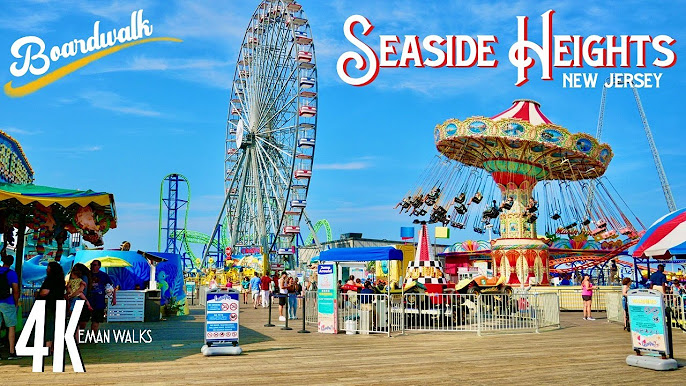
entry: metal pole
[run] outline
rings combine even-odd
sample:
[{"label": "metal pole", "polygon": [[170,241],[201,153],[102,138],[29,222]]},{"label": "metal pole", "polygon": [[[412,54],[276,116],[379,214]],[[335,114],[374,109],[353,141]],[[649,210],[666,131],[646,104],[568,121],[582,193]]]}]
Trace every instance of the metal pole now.
[{"label": "metal pole", "polygon": [[[303,322],[302,329],[296,332],[301,333],[310,333],[310,331],[306,330],[306,314],[307,316],[306,309],[306,301],[307,293],[308,292],[304,291],[302,306],[303,311],[302,312]],[[296,300],[297,302],[297,297]]]},{"label": "metal pole", "polygon": [[476,298],[476,303],[477,321],[477,335],[481,337],[481,296],[475,296]]},{"label": "metal pole", "polygon": [[[19,219],[15,252],[15,270],[17,274],[19,290],[20,294],[22,289],[22,266],[24,258],[24,244],[26,225],[26,213],[21,213]],[[4,242],[7,243],[7,240]]]},{"label": "metal pole", "polygon": [[285,310],[285,312],[284,312],[286,316],[285,319],[285,326],[280,329],[282,330],[291,330],[293,329],[288,326],[288,319],[289,321],[288,312],[288,308],[289,298],[287,293],[286,296],[286,303],[284,308]]},{"label": "metal pole", "polygon": [[270,291],[269,296],[269,300],[268,319],[268,323],[263,326],[265,327],[274,327],[275,325],[271,323],[272,305],[272,295]]}]

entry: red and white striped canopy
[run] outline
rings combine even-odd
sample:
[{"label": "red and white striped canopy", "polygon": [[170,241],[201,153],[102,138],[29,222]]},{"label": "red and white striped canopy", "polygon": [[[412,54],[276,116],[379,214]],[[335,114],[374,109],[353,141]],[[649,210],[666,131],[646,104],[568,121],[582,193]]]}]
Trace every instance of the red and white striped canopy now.
[{"label": "red and white striped canopy", "polygon": [[534,125],[543,124],[552,124],[552,122],[541,112],[539,103],[535,101],[523,99],[515,100],[510,108],[490,118],[494,121],[496,121],[507,118],[517,118],[528,122]]},{"label": "red and white striped canopy", "polygon": [[426,224],[423,224],[419,232],[419,239],[416,251],[415,256],[414,262],[419,266],[421,261],[434,261],[433,251],[431,247],[428,234],[428,230]]}]

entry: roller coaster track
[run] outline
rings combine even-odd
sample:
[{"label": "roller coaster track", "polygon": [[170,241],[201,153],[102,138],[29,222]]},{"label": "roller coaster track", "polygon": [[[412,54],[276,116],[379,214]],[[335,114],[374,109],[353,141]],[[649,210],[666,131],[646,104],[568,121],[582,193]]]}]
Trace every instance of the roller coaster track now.
[{"label": "roller coaster track", "polygon": [[310,245],[314,241],[315,235],[323,226],[326,233],[326,241],[329,242],[333,240],[332,233],[329,222],[325,219],[321,219],[316,222],[313,227],[309,236],[304,240],[304,245]]}]

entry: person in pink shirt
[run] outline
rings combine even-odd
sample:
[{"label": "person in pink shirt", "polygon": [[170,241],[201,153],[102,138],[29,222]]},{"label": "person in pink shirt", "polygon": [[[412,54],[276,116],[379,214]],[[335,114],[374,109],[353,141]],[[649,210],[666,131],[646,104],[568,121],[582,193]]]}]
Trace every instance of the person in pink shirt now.
[{"label": "person in pink shirt", "polygon": [[591,317],[591,310],[592,296],[594,287],[590,279],[590,275],[584,275],[581,285],[581,292],[583,303],[583,316],[584,320],[590,320],[592,321],[596,319]]}]

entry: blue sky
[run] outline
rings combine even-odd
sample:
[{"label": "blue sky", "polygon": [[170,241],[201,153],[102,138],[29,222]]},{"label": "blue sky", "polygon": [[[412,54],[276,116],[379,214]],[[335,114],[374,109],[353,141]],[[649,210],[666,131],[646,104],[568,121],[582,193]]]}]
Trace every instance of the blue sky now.
[{"label": "blue sky", "polygon": [[[650,7],[641,2],[580,4],[554,1],[525,2],[439,1],[323,1],[301,0],[314,34],[319,74],[319,118],[316,159],[307,206],[313,220],[328,218],[335,234],[361,231],[366,237],[398,239],[400,226],[409,225],[409,218],[392,210],[436,153],[432,135],[433,127],[446,119],[495,114],[509,107],[514,98],[537,99],[550,120],[571,130],[595,133],[601,89],[562,89],[562,69],[554,69],[554,81],[541,81],[538,67],[531,72],[531,82],[515,88],[516,70],[507,59],[508,48],[516,39],[516,15],[530,16],[530,39],[540,38],[540,14],[554,8],[554,34],[593,34],[667,34],[678,40],[673,47],[679,58],[675,67],[663,70],[662,88],[639,90],[678,206],[686,205],[686,176],[683,148],[686,135],[680,126],[685,82],[683,2]],[[16,138],[22,145],[36,173],[36,184],[112,192],[115,196],[119,219],[118,228],[105,235],[106,248],[117,248],[123,239],[131,241],[134,249],[156,249],[160,179],[173,171],[189,177],[193,194],[188,228],[209,233],[223,200],[223,159],[226,116],[236,57],[245,28],[258,1],[129,1],[91,2],[86,1],[4,1],[0,7],[0,81],[21,84],[29,79],[15,80],[9,72],[11,43],[27,34],[39,36],[50,46],[89,35],[97,19],[103,28],[126,26],[131,12],[142,8],[156,35],[183,38],[183,43],[151,43],[127,49],[98,61],[26,97],[15,99],[0,95],[0,128]],[[367,42],[374,42],[380,34],[404,35],[497,34],[496,58],[501,62],[497,69],[384,69],[373,84],[358,89],[343,83],[334,70],[338,56],[354,47],[344,39],[342,29],[347,16],[362,13],[377,27]],[[629,90],[608,90],[603,141],[611,144],[616,154],[606,175],[646,225],[667,211],[635,104]],[[453,232],[452,242],[473,236]],[[609,71],[599,69],[599,79],[605,79]]]}]

